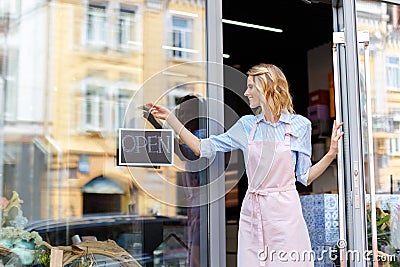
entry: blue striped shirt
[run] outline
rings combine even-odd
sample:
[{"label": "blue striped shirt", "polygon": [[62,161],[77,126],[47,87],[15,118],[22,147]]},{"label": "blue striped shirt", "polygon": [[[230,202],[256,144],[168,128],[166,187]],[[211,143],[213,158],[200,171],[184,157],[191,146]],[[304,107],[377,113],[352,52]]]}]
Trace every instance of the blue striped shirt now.
[{"label": "blue striped shirt", "polygon": [[219,135],[213,135],[205,139],[201,139],[200,152],[201,157],[214,158],[217,151],[223,152],[227,152],[238,149],[242,150],[245,158],[247,160],[246,149],[251,130],[257,121],[258,126],[254,136],[254,140],[266,140],[283,141],[285,136],[286,128],[286,123],[290,124],[292,134],[291,141],[292,162],[295,169],[296,180],[307,186],[308,175],[311,164],[311,122],[306,118],[297,114],[283,113],[280,117],[279,121],[275,123],[271,123],[265,120],[261,114],[256,116],[252,115],[247,115],[242,117],[227,131]]}]

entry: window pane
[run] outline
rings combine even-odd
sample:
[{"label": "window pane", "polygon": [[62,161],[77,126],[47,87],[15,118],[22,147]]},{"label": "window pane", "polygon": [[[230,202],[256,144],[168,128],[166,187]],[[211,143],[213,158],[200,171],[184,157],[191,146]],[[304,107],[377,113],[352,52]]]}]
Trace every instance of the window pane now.
[{"label": "window pane", "polygon": [[87,30],[87,41],[89,44],[98,45],[104,44],[106,40],[106,23],[105,8],[94,6],[90,6],[89,5],[87,17],[88,15],[87,23],[88,21]]},{"label": "window pane", "polygon": [[394,89],[400,89],[400,85],[399,80],[400,82],[400,76],[399,78],[400,73],[399,58],[395,57],[389,57],[387,58],[387,62],[386,73],[387,71],[386,81],[388,86],[393,88]]},{"label": "window pane", "polygon": [[[365,188],[367,195],[368,250],[372,249],[372,229],[371,212],[375,212],[377,219],[377,244],[379,255],[391,256],[386,263],[390,265],[398,265],[400,258],[392,256],[398,254],[400,248],[398,230],[400,226],[399,214],[400,192],[398,185],[400,170],[398,162],[400,158],[400,106],[397,100],[400,95],[400,51],[397,45],[397,37],[399,33],[399,6],[378,1],[357,1],[357,23],[359,31],[367,30],[371,37],[369,45],[371,51],[369,61],[371,69],[370,85],[371,89],[372,114],[363,113],[363,133],[364,165],[368,171],[370,164],[374,165],[374,184],[370,184],[371,173],[367,171],[365,179]],[[372,137],[367,134],[367,116],[372,116]],[[387,17],[387,23],[381,29],[378,22],[382,20],[377,17]],[[376,190],[376,198],[371,200],[371,186]],[[366,100],[366,91],[363,87],[360,93],[362,98]],[[376,201],[376,210],[371,210],[371,201]],[[368,154],[372,150],[374,162],[370,162]],[[373,147],[369,147],[368,138],[372,139]],[[365,60],[363,53],[360,60]]]},{"label": "window pane", "polygon": [[172,20],[172,46],[179,49],[177,49],[173,50],[172,55],[174,57],[186,59],[190,59],[191,57],[191,53],[180,50],[179,48],[190,49],[192,48],[192,39],[191,34],[192,30],[191,21],[188,19],[186,19],[178,17],[173,17]]},{"label": "window pane", "polygon": [[184,19],[175,17],[173,19],[173,27],[176,28],[174,27],[187,28],[188,26],[188,21]]},{"label": "window pane", "polygon": [[122,48],[129,48],[135,40],[135,35],[134,15],[135,15],[133,11],[127,12],[128,11],[123,11],[121,10],[119,14],[119,27],[118,31],[119,40],[118,38],[119,44]]},{"label": "window pane", "polygon": [[[125,152],[119,153],[119,128],[131,128],[152,133],[157,126],[168,132],[169,126],[146,115],[143,105],[150,102],[169,106],[169,100],[195,93],[206,100],[206,67],[189,61],[206,61],[205,1],[164,1],[108,0],[64,1],[14,0],[18,21],[8,35],[9,42],[2,43],[3,30],[0,26],[0,39],[1,71],[7,70],[7,102],[0,102],[1,110],[6,110],[8,114],[0,114],[5,120],[0,149],[3,162],[0,166],[1,206],[23,200],[20,207],[7,214],[13,217],[3,217],[3,225],[15,229],[22,225],[24,237],[35,231],[52,246],[69,246],[80,240],[114,241],[111,246],[120,247],[127,258],[133,258],[143,266],[206,266],[208,258],[207,213],[207,198],[201,207],[191,207],[199,203],[190,201],[189,195],[195,196],[200,183],[207,184],[205,172],[195,174],[186,191],[182,191],[182,177],[190,178],[187,158],[180,158],[178,154],[173,154],[174,163],[166,165],[155,162],[150,166],[126,166],[119,163]],[[176,46],[185,49],[197,48],[196,54],[179,51],[172,58],[172,31],[176,34]],[[173,24],[170,13],[174,10],[184,10],[195,15],[189,18],[179,18]],[[163,140],[149,138],[149,145],[166,146]],[[34,239],[18,243],[34,248]],[[199,115],[200,105],[192,105],[191,109]],[[176,85],[191,84],[177,92]],[[32,259],[27,259],[26,266],[36,265]],[[97,264],[102,267],[103,263],[95,254]],[[171,135],[171,145],[179,145]],[[84,257],[85,264],[89,267],[88,257]],[[182,66],[182,60],[192,65]],[[175,110],[177,106],[175,102],[170,108]],[[10,245],[3,238],[2,245]],[[197,29],[191,28],[196,21]],[[24,252],[31,253],[24,247]]]}]

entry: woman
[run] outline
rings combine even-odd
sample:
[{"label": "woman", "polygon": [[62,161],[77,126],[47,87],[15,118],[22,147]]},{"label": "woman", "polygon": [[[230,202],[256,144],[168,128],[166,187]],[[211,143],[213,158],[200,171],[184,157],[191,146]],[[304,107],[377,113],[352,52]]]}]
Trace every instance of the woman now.
[{"label": "woman", "polygon": [[310,241],[306,225],[302,213],[299,198],[295,185],[296,180],[308,186],[315,179],[322,174],[336,156],[338,148],[337,144],[343,133],[338,130],[344,123],[334,124],[332,134],[330,150],[318,163],[311,167],[311,122],[303,116],[294,114],[292,102],[286,77],[278,67],[270,64],[260,64],[251,68],[248,72],[247,88],[244,94],[249,100],[251,108],[260,107],[257,115],[245,115],[225,133],[205,139],[199,139],[187,130],[182,124],[169,110],[162,106],[149,104],[150,111],[155,117],[167,120],[170,126],[175,130],[186,145],[197,155],[204,157],[213,157],[216,151],[228,152],[240,148],[244,153],[249,186],[242,204],[239,225],[238,250],[238,266],[313,266]]}]

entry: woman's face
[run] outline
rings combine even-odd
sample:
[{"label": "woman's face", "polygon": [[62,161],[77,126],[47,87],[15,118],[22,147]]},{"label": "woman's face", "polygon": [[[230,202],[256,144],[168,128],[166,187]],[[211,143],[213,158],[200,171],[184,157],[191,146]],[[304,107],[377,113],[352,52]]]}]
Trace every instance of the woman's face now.
[{"label": "woman's face", "polygon": [[248,76],[247,83],[247,88],[244,94],[249,100],[250,109],[251,108],[255,108],[259,106],[260,106],[260,94],[258,90],[255,85],[253,76]]}]

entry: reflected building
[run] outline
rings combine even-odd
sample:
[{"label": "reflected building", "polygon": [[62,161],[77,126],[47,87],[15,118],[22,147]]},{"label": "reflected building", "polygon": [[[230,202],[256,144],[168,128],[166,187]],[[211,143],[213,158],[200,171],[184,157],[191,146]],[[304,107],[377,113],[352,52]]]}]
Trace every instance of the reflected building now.
[{"label": "reflected building", "polygon": [[[400,191],[400,82],[400,63],[399,59],[400,49],[400,29],[399,25],[400,11],[398,6],[385,3],[364,1],[357,1],[358,31],[368,31],[370,40],[371,95],[372,101],[372,114],[366,114],[366,101],[365,96],[362,100],[363,112],[365,117],[372,116],[375,163],[375,175],[376,189],[377,193],[386,193]],[[361,79],[362,90],[365,90],[365,78],[364,75]],[[360,68],[364,69],[364,58],[362,55],[360,64]],[[362,126],[366,129],[366,121],[364,121]],[[364,141],[368,140],[366,131]],[[366,154],[365,159],[366,164],[368,164],[367,156]],[[362,47],[359,54],[363,55]]]},{"label": "reflected building", "polygon": [[[5,155],[4,172],[4,195],[8,195],[13,190],[17,191],[25,201],[24,207],[29,220],[60,218],[100,212],[176,215],[176,208],[161,204],[141,190],[141,186],[131,177],[149,177],[147,188],[154,188],[155,194],[169,194],[151,177],[159,174],[175,179],[177,169],[173,167],[149,168],[128,168],[117,165],[118,127],[137,128],[146,127],[141,110],[136,108],[144,103],[157,101],[172,108],[176,107],[176,100],[183,95],[194,92],[204,96],[205,84],[187,84],[188,81],[204,79],[203,69],[184,66],[174,71],[167,68],[187,62],[202,61],[205,57],[204,1],[120,0],[61,0],[55,1],[21,0],[7,2],[7,6],[2,6],[2,71],[6,84],[6,108],[4,116]],[[146,82],[158,73],[160,78]],[[99,203],[105,203],[99,210]]]},{"label": "reflected building", "polygon": [[1,128],[2,134],[2,151],[4,159],[2,167],[3,178],[2,182],[3,194],[9,197],[12,190],[18,191],[25,200],[25,215],[30,219],[38,219],[55,208],[52,203],[48,204],[42,190],[50,186],[53,182],[50,178],[51,166],[50,151],[45,144],[45,140],[52,140],[48,133],[49,126],[48,115],[49,117],[48,94],[49,65],[48,56],[48,36],[50,31],[47,26],[48,12],[47,5],[40,1],[18,1],[2,1],[0,13],[1,49],[1,70],[3,86],[3,93],[2,98],[4,106],[2,110],[1,119],[4,124]]}]

